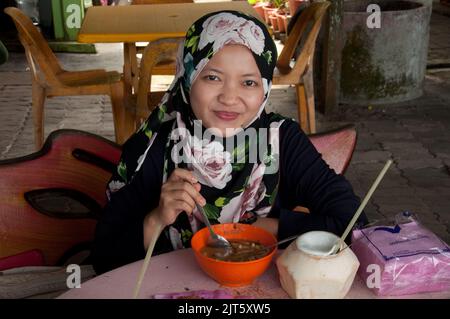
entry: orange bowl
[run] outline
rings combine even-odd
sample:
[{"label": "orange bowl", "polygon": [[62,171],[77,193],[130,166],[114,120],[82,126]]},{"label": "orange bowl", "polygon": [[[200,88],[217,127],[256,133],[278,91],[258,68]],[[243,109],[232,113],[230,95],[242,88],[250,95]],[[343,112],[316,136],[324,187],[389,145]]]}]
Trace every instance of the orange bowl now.
[{"label": "orange bowl", "polygon": [[[216,281],[222,285],[232,287],[243,286],[251,284],[258,276],[262,275],[269,266],[276,251],[276,247],[273,248],[269,254],[259,259],[245,262],[237,262],[223,261],[207,257],[200,252],[205,245],[209,234],[208,228],[204,228],[194,234],[191,243],[196,259],[202,270]],[[221,224],[212,225],[213,231],[229,240],[245,240],[256,241],[266,246],[277,243],[275,236],[263,229],[252,225],[233,223]]]}]

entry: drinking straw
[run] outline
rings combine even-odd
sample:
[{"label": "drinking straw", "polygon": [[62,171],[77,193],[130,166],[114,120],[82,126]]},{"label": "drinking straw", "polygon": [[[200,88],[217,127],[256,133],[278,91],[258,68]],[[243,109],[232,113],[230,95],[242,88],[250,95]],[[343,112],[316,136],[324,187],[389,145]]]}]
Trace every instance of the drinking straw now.
[{"label": "drinking straw", "polygon": [[149,263],[151,257],[157,240],[160,233],[160,230],[162,226],[159,222],[155,226],[155,231],[154,229],[153,235],[150,241],[144,261],[135,287],[133,295],[133,299],[135,299],[138,297],[144,276],[147,270]]},{"label": "drinking straw", "polygon": [[360,205],[345,231],[341,237],[341,242],[343,242],[345,238],[346,238],[353,227],[358,218],[376,189],[382,179],[390,166],[393,160],[389,159],[379,174],[363,200]]}]

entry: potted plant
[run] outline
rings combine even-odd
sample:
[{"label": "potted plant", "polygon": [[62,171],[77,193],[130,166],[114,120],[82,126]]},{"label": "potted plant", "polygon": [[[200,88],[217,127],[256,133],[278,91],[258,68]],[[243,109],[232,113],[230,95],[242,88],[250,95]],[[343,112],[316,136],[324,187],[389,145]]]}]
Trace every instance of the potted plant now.
[{"label": "potted plant", "polygon": [[269,1],[261,0],[247,0],[250,5],[252,5],[255,10],[261,18],[265,20],[264,9],[262,8],[266,7],[270,5]]},{"label": "potted plant", "polygon": [[269,17],[270,23],[274,32],[276,32],[280,31],[279,28],[278,23],[278,19],[276,14],[275,13],[271,13]]},{"label": "potted plant", "polygon": [[287,4],[286,0],[272,0],[275,8],[277,8],[277,10],[273,13],[277,18],[278,31],[282,33],[286,33],[286,27],[285,27],[287,24],[285,20],[287,19],[287,12],[288,14]]},{"label": "potted plant", "polygon": [[271,14],[278,9],[275,7],[273,2],[276,0],[269,0],[268,3],[268,5],[264,6],[263,5],[264,15],[264,19],[266,23],[266,24],[271,25],[270,18]]}]

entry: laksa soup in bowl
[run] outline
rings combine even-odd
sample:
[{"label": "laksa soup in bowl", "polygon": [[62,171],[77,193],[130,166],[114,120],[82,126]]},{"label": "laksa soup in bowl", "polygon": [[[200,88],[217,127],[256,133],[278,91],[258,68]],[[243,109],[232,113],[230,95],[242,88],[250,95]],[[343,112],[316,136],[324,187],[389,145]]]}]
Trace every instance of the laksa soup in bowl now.
[{"label": "laksa soup in bowl", "polygon": [[206,227],[194,234],[191,243],[196,259],[203,271],[220,284],[226,286],[235,287],[249,285],[258,277],[264,273],[269,266],[273,257],[276,252],[276,246],[269,248],[266,247],[274,245],[277,241],[274,235],[261,228],[251,225],[235,223],[223,224],[211,225],[214,231],[228,240],[232,246],[232,250],[225,255],[224,250],[206,246],[207,240],[210,234]]}]

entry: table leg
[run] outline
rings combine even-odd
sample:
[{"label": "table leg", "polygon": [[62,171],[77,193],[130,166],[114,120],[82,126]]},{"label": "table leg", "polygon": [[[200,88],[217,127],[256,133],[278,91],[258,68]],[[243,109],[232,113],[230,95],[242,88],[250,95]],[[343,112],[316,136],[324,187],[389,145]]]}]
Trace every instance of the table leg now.
[{"label": "table leg", "polygon": [[133,78],[131,65],[130,50],[130,45],[132,45],[132,43],[124,43],[123,46],[124,59],[123,72],[124,76],[125,88],[126,93],[131,95],[133,92],[133,83],[132,76]]},{"label": "table leg", "polygon": [[123,49],[124,55],[123,77],[124,79],[124,99],[125,103],[124,107],[125,111],[123,117],[123,135],[126,139],[135,132],[135,117],[136,109],[135,100],[133,97],[133,93],[135,92],[135,88],[133,85],[134,80],[133,75],[133,69],[132,67],[133,63],[133,59],[136,60],[135,45],[134,43],[124,43]]}]

